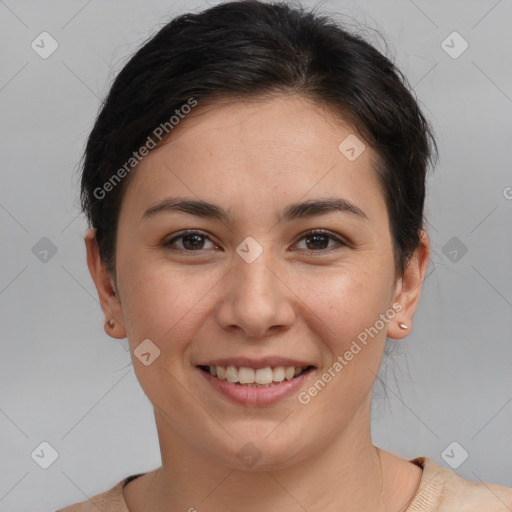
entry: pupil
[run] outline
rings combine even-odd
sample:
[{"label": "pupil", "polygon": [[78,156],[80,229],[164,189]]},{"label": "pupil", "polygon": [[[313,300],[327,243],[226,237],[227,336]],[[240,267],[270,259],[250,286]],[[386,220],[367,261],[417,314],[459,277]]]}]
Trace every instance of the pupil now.
[{"label": "pupil", "polygon": [[[202,235],[198,235],[196,234],[194,235],[189,235],[183,238],[183,244],[185,248],[195,250],[201,248],[195,243],[201,243]],[[190,245],[186,242],[192,240],[190,239],[195,239],[195,241]]]},{"label": "pupil", "polygon": [[315,243],[314,246],[314,247],[319,248],[325,248],[327,239],[326,235],[318,234],[310,236],[307,240],[309,241],[312,240],[316,240],[316,242],[320,241],[320,244]]}]

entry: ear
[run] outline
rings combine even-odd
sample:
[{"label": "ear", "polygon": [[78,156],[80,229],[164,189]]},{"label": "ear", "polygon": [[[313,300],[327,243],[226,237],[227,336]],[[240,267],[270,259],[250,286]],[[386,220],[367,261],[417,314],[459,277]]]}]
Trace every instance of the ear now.
[{"label": "ear", "polygon": [[[397,313],[393,321],[388,324],[387,336],[394,339],[403,339],[411,332],[413,315],[419,303],[422,286],[428,265],[430,253],[430,242],[429,237],[426,231],[422,230],[420,238],[420,242],[419,246],[412,256],[408,265],[401,276],[397,281],[395,288],[394,300],[393,304],[398,303],[401,305],[401,309]],[[407,329],[400,328],[399,323],[405,324]]]},{"label": "ear", "polygon": [[[103,312],[105,316],[105,321],[104,328],[106,333],[113,338],[120,339],[126,338],[126,332],[124,325],[122,309],[118,294],[115,289],[115,283],[111,274],[107,269],[99,254],[99,248],[96,238],[96,229],[89,229],[86,233],[84,238],[87,254],[87,262],[90,273],[96,287]],[[113,326],[109,325],[109,321],[113,321]]]}]

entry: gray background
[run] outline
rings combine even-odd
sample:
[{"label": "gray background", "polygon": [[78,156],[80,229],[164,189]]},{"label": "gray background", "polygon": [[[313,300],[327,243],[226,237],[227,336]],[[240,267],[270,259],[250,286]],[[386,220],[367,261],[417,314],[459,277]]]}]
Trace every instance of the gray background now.
[{"label": "gray background", "polygon": [[[151,34],[177,13],[207,7],[205,1],[58,1],[0,0],[1,59],[0,63],[1,153],[0,219],[2,228],[2,260],[0,279],[1,342],[0,425],[0,511],[54,510],[108,489],[124,476],[158,467],[160,458],[152,410],[132,371],[126,341],[111,340],[103,331],[103,318],[86,264],[83,237],[86,225],[77,208],[77,166],[87,135],[110,83],[130,54]],[[408,458],[426,454],[442,467],[450,467],[441,454],[455,440],[462,446],[449,451],[452,460],[460,460],[463,447],[470,455],[455,471],[465,478],[512,486],[512,264],[512,174],[511,170],[512,110],[511,36],[512,1],[340,1],[320,2],[319,11],[344,13],[357,22],[379,29],[390,45],[390,54],[406,74],[436,132],[441,151],[439,167],[430,175],[426,214],[433,247],[432,260],[412,332],[404,342],[396,343],[381,370],[382,382],[375,387],[373,430],[375,444]],[[48,59],[42,59],[30,46],[42,31],[48,31],[60,46]],[[58,451],[58,459],[45,471],[30,456],[43,440],[48,442]],[[441,44],[455,30],[470,44],[458,58],[451,58]],[[45,256],[37,242],[46,236],[58,250]],[[461,40],[447,40],[453,51],[461,50]],[[368,32],[381,49],[380,40]]]}]

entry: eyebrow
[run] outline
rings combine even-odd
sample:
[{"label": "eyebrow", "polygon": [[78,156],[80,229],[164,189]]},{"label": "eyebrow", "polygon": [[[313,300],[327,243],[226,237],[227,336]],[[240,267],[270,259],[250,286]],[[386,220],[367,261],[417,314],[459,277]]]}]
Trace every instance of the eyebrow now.
[{"label": "eyebrow", "polygon": [[[303,202],[293,203],[285,207],[282,213],[278,215],[278,222],[310,217],[336,212],[348,213],[356,216],[362,219],[368,220],[366,214],[357,206],[346,199],[338,198],[330,198],[326,199],[314,199]],[[166,198],[143,212],[142,219],[151,218],[159,214],[169,212],[178,211],[205,218],[209,218],[219,220],[228,223],[230,219],[228,212],[221,207],[207,201],[178,198]]]}]

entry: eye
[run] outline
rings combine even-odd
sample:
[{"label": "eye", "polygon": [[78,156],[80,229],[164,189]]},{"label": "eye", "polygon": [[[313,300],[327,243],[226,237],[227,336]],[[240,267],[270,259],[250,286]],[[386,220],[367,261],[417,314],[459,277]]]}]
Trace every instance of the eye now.
[{"label": "eye", "polygon": [[[209,241],[213,247],[217,247],[208,237],[208,236],[198,231],[187,230],[168,240],[163,243],[164,247],[179,250],[183,252],[189,252],[200,251],[209,248],[205,246],[205,241]],[[178,241],[182,242],[176,247],[172,247]]]},{"label": "eye", "polygon": [[[163,243],[164,247],[183,252],[196,252],[217,247],[210,239],[207,235],[199,231],[188,230],[182,232]],[[311,252],[318,252],[329,251],[333,249],[333,245],[329,246],[329,242],[334,242],[334,248],[337,244],[345,247],[348,244],[328,231],[319,229],[310,231],[303,235],[299,241],[305,240],[306,248],[298,248],[301,250],[307,250]],[[207,242],[211,243],[210,247],[207,247]]]},{"label": "eye", "polygon": [[329,247],[329,241],[333,241],[337,243],[342,246],[348,245],[340,239],[329,232],[324,230],[313,230],[303,235],[299,242],[305,239],[306,250],[310,250],[316,252],[327,251],[333,249],[333,245]]}]

